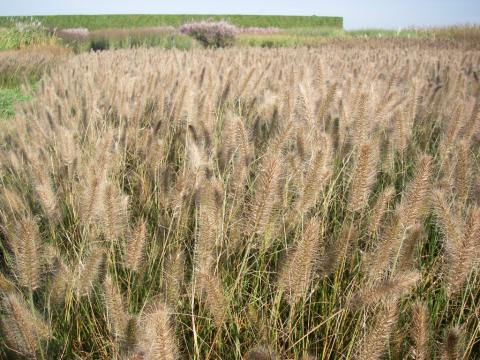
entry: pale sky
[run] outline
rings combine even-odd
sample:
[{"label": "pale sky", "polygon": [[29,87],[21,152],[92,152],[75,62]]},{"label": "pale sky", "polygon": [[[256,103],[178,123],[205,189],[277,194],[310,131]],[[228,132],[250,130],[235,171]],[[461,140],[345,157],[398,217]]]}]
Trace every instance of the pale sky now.
[{"label": "pale sky", "polygon": [[164,1],[142,0],[75,0],[71,1],[37,0],[0,0],[0,15],[6,16],[21,15],[93,14],[245,14],[343,16],[345,29],[368,28],[388,28],[395,29],[413,26],[419,27],[442,26],[456,24],[480,24],[480,0],[328,0],[295,0],[291,1],[281,0],[270,0],[266,1],[254,0],[229,1],[225,0],[184,0]]}]

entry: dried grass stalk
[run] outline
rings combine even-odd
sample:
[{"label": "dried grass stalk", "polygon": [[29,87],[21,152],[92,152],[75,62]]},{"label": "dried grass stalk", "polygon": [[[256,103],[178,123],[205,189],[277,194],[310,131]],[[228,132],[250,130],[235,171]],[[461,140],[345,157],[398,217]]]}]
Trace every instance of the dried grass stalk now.
[{"label": "dried grass stalk", "polygon": [[313,218],[306,224],[301,238],[296,243],[293,249],[287,255],[278,275],[278,286],[285,294],[289,302],[293,305],[298,301],[307,295],[313,276],[316,263],[324,252],[324,246],[322,236],[320,232],[320,224],[318,219]]}]

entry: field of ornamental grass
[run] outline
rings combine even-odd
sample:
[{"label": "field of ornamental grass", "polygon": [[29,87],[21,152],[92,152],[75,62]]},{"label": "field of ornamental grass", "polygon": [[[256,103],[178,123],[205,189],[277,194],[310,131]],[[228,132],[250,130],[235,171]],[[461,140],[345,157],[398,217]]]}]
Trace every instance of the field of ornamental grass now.
[{"label": "field of ornamental grass", "polygon": [[466,47],[444,40],[366,39],[332,42],[316,48],[276,49],[241,48],[176,50],[136,49],[61,55],[41,74],[29,101],[18,104],[14,117],[0,121],[0,359],[252,359],[480,359],[480,285],[478,269],[480,254],[480,184],[479,180],[480,116],[480,53],[474,45]]}]

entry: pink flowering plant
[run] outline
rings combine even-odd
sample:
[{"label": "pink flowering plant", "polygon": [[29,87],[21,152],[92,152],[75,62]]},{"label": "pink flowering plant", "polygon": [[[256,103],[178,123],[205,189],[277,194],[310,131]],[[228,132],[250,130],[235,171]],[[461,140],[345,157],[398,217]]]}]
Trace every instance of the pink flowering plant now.
[{"label": "pink flowering plant", "polygon": [[180,32],[194,38],[206,47],[212,47],[216,48],[229,46],[233,44],[238,31],[235,26],[225,21],[214,22],[212,21],[202,21],[198,22],[193,22],[185,24],[180,27]]}]

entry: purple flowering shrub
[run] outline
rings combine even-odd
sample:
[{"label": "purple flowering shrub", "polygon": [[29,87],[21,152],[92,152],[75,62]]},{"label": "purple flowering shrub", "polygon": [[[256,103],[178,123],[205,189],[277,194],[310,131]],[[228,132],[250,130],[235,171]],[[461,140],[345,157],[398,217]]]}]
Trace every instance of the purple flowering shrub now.
[{"label": "purple flowering shrub", "polygon": [[180,32],[196,39],[206,47],[224,47],[232,45],[235,39],[235,37],[238,31],[235,26],[224,21],[217,22],[207,21],[202,21],[198,22],[193,22],[185,24],[180,27]]}]

